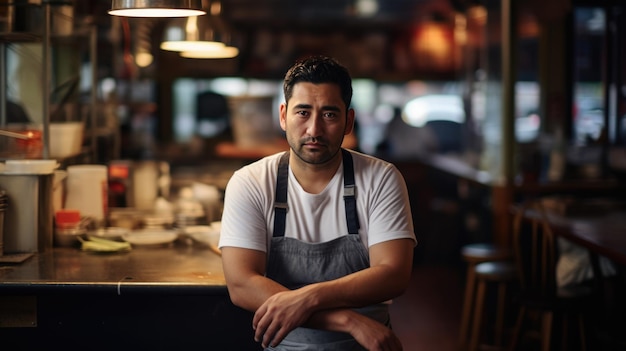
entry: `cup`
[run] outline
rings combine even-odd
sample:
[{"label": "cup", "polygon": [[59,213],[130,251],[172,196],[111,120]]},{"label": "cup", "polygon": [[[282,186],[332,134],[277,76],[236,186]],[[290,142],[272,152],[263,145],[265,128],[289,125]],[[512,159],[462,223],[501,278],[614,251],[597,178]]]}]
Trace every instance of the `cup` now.
[{"label": "cup", "polygon": [[66,190],[66,198],[64,208],[79,210],[83,216],[92,218],[98,226],[102,225],[106,219],[108,207],[108,190],[107,167],[103,165],[75,165],[67,167]]}]

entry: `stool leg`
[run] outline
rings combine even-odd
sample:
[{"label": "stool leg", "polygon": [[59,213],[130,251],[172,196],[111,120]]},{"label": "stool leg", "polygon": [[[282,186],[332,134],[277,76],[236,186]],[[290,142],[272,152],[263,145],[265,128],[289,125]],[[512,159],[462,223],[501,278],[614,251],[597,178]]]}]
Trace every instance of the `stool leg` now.
[{"label": "stool leg", "polygon": [[506,304],[506,293],[507,288],[506,283],[498,283],[498,296],[497,309],[495,331],[494,343],[497,347],[501,347],[503,345],[502,340],[503,337],[504,323]]},{"label": "stool leg", "polygon": [[587,349],[587,341],[585,323],[584,316],[579,314],[578,318],[579,328],[581,347],[581,351],[586,351]]},{"label": "stool leg", "polygon": [[541,333],[542,351],[550,351],[553,320],[553,313],[549,311],[542,313],[541,329]]},{"label": "stool leg", "polygon": [[523,329],[525,323],[526,315],[527,311],[525,306],[520,306],[516,323],[514,329],[512,337],[510,342],[509,351],[515,351],[518,345]]},{"label": "stool leg", "polygon": [[474,312],[474,317],[470,342],[469,351],[476,351],[479,349],[479,345],[482,329],[482,315],[484,307],[484,302],[486,291],[486,282],[481,280],[477,285],[476,294],[476,302]]},{"label": "stool leg", "polygon": [[463,350],[467,348],[468,336],[469,323],[471,318],[472,310],[472,306],[474,298],[475,282],[475,277],[474,264],[468,264],[468,267],[466,277],[466,283],[462,317],[461,321],[460,332],[460,341],[461,349]]}]

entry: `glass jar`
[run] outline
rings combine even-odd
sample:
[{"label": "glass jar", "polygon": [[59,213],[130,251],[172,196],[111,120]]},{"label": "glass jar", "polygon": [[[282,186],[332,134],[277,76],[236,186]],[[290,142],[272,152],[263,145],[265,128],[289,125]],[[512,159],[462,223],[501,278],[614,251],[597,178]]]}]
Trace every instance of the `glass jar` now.
[{"label": "glass jar", "polygon": [[75,247],[79,246],[87,231],[85,226],[82,225],[80,211],[76,210],[70,210],[66,209],[64,210],[60,210],[55,213],[55,227],[54,238],[55,246],[62,247]]}]

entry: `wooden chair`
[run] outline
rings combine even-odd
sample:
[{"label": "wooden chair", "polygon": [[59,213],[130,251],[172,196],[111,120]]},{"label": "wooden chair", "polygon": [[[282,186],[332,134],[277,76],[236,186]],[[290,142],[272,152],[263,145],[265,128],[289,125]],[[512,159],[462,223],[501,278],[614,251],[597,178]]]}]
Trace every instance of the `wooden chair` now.
[{"label": "wooden chair", "polygon": [[[514,301],[519,307],[518,316],[511,340],[510,351],[516,350],[522,341],[528,340],[527,336],[539,336],[541,350],[546,351],[553,349],[555,341],[552,337],[558,326],[562,328],[560,345],[563,350],[570,350],[575,347],[570,343],[571,337],[568,326],[570,320],[575,320],[578,326],[578,334],[580,338],[580,350],[587,351],[587,341],[585,323],[585,316],[592,311],[593,297],[592,290],[585,286],[578,286],[570,288],[558,287],[556,283],[556,268],[558,257],[558,250],[556,238],[547,221],[547,214],[539,201],[522,205],[516,212],[513,223],[514,227],[513,246],[519,281],[519,293],[514,297]],[[555,320],[561,323],[555,325]]]}]

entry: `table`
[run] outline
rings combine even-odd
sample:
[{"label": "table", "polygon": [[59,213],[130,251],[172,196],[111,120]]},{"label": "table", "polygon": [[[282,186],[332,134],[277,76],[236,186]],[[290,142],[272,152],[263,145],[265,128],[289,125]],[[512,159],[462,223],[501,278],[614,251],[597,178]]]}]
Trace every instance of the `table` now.
[{"label": "table", "polygon": [[612,208],[608,207],[602,208],[592,212],[586,213],[559,214],[549,211],[547,213],[547,218],[552,229],[555,234],[571,241],[588,249],[595,254],[605,256],[620,265],[626,266],[626,207],[619,206]]},{"label": "table", "polygon": [[[546,217],[552,231],[555,235],[566,239],[587,249],[590,254],[591,262],[594,273],[594,286],[601,308],[599,317],[594,327],[597,334],[602,336],[599,340],[610,349],[622,349],[626,343],[623,332],[626,325],[626,302],[623,298],[626,287],[626,218],[626,206],[622,203],[596,202],[598,206],[594,206],[594,200],[584,200],[583,210],[555,210],[546,209]],[[601,255],[612,261],[617,269],[617,277],[604,277],[600,268],[599,259]],[[528,210],[525,215],[531,218],[536,218],[540,214],[535,210]]]},{"label": "table", "polygon": [[232,305],[226,287],[220,257],[212,250],[181,244],[175,244],[166,247],[152,248],[133,248],[129,253],[99,254],[84,252],[76,248],[55,248],[36,254],[21,264],[0,266],[0,339],[6,345],[18,345],[25,349],[44,349],[59,346],[65,349],[84,348],[88,344],[90,350],[122,348],[251,350],[261,349],[253,340],[250,313]]}]

